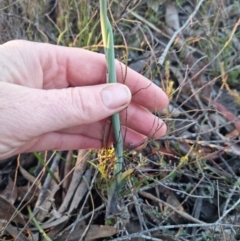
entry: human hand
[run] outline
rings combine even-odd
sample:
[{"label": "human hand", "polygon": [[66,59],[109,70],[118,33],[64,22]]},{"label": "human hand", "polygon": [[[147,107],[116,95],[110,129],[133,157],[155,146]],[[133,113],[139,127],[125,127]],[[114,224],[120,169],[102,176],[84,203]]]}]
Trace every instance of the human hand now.
[{"label": "human hand", "polygon": [[[141,75],[128,68],[126,77],[124,81],[125,66],[117,61],[116,64],[118,81],[126,84],[106,84],[106,63],[104,55],[77,48],[69,48],[40,43],[35,43],[26,41],[14,40],[0,46],[0,70],[1,74],[0,85],[0,161],[18,153],[48,150],[64,150],[102,148],[104,132],[109,130],[110,125],[106,118],[117,112],[121,111],[121,121],[125,138],[125,145],[141,143],[147,136],[159,137],[165,134],[167,126],[159,119],[146,109],[158,110],[163,109],[168,103],[168,99],[165,93],[158,87]],[[111,134],[110,142],[114,141]]]}]

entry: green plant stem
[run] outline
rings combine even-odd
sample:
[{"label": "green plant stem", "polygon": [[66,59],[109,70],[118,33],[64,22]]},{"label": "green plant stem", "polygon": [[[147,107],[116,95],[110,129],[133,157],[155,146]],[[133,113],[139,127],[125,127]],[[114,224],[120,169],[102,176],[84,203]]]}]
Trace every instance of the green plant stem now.
[{"label": "green plant stem", "polygon": [[[109,20],[107,16],[107,0],[100,0],[100,13],[101,25],[103,41],[105,52],[107,63],[107,68],[108,72],[107,75],[107,82],[110,83],[117,83],[116,72],[115,60],[114,49],[114,44],[112,28]],[[112,116],[112,123],[114,132],[115,140],[115,152],[117,160],[115,164],[114,170],[114,174],[116,175],[120,173],[122,169],[123,157],[123,137],[122,137],[120,121],[119,114],[117,113]]]},{"label": "green plant stem", "polygon": [[38,222],[35,218],[32,211],[31,210],[30,206],[27,207],[29,214],[29,215],[35,225],[38,230],[42,235],[45,240],[48,241],[52,241],[52,239],[48,237],[48,236],[42,228]]},{"label": "green plant stem", "polygon": [[[106,212],[106,224],[112,224],[111,216],[112,218],[119,212],[117,203],[118,201],[119,194],[121,190],[122,184],[121,178],[122,174],[123,154],[123,139],[121,131],[120,118],[118,113],[112,115],[112,124],[114,133],[115,141],[115,151],[116,161],[114,165],[114,179],[110,187],[108,194],[108,202]],[[116,72],[115,60],[114,51],[114,44],[112,28],[109,20],[107,16],[107,0],[100,0],[100,17],[103,41],[106,59],[107,65],[107,83],[117,83]]]}]

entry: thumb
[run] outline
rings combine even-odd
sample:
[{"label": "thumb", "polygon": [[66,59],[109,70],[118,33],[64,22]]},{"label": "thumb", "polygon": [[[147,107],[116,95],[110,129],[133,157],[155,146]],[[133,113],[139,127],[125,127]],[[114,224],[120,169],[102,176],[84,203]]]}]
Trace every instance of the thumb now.
[{"label": "thumb", "polygon": [[1,97],[3,102],[4,110],[1,115],[6,121],[13,120],[9,128],[11,128],[10,132],[19,133],[22,137],[27,135],[29,139],[36,137],[49,132],[62,130],[63,129],[83,124],[94,123],[126,108],[131,99],[131,92],[127,86],[120,84],[105,84],[92,86],[61,89],[45,90],[33,89],[26,87],[3,83],[0,89],[2,93]]}]

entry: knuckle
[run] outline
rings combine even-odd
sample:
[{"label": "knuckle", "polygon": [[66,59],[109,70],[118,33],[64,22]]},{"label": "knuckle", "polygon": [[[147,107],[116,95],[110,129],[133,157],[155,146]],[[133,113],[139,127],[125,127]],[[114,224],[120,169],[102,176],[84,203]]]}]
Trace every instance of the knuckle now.
[{"label": "knuckle", "polygon": [[94,107],[97,106],[96,100],[94,94],[91,92],[85,89],[77,89],[73,88],[72,91],[72,97],[71,95],[72,104],[74,111],[74,112],[78,119],[81,119],[82,124],[87,123],[88,123],[90,119],[94,118]]}]

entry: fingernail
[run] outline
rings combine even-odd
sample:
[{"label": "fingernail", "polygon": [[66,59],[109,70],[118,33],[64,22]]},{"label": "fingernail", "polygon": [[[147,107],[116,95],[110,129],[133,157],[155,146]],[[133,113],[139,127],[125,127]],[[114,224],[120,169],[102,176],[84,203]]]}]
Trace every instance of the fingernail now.
[{"label": "fingernail", "polygon": [[111,84],[111,85],[105,88],[101,91],[101,94],[102,100],[105,106],[110,109],[115,109],[126,105],[130,102],[131,98],[131,93],[128,87],[124,85],[120,84]]}]

